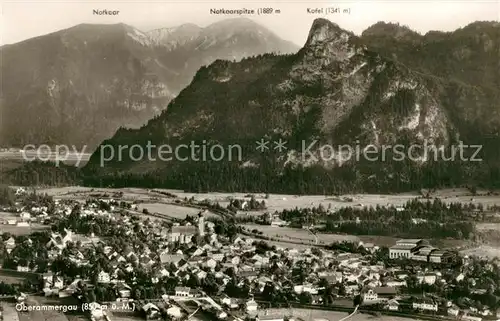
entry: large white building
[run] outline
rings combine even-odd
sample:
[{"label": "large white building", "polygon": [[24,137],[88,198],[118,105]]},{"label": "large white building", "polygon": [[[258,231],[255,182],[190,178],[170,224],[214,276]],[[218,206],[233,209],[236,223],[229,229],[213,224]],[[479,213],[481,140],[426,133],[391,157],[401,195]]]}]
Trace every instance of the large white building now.
[{"label": "large white building", "polygon": [[402,239],[397,241],[395,245],[389,248],[389,259],[399,259],[403,258],[410,259],[416,261],[435,263],[445,263],[449,262],[453,259],[453,255],[450,252],[433,247],[425,240],[421,239]]},{"label": "large white building", "polygon": [[389,248],[389,259],[399,259],[401,258],[412,259],[414,254],[418,252],[423,247],[429,246],[428,242],[422,239],[402,239],[397,241],[395,245]]},{"label": "large white building", "polygon": [[193,236],[196,234],[197,230],[195,226],[189,225],[187,226],[173,226],[169,235],[169,241],[172,242],[178,242],[183,244],[187,243],[191,243],[192,241]]},{"label": "large white building", "polygon": [[181,226],[177,225],[172,227],[169,236],[169,242],[178,242],[182,244],[185,244],[193,242],[193,238],[197,233],[200,237],[205,235],[205,220],[204,215],[206,211],[198,213],[198,218],[197,227],[192,225],[187,225]]}]

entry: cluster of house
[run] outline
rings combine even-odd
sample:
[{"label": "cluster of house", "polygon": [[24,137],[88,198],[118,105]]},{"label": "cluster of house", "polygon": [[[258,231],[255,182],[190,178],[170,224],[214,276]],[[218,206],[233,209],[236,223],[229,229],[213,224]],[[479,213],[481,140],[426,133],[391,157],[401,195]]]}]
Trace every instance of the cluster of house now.
[{"label": "cluster of house", "polygon": [[442,263],[447,263],[453,260],[454,256],[451,252],[439,249],[431,246],[427,240],[419,239],[402,239],[397,241],[395,245],[389,248],[389,258],[392,259],[402,259],[402,258],[411,260],[441,264]]},{"label": "cluster of house", "polygon": [[444,309],[449,316],[454,317],[458,317],[462,320],[473,321],[482,321],[485,317],[490,318],[495,315],[495,312],[485,308],[481,311],[473,307],[465,310],[461,309],[451,301],[447,301],[445,306],[440,306],[438,301],[433,296],[425,296],[417,298],[409,296],[400,296],[395,288],[385,287],[376,287],[374,288],[365,288],[362,292],[363,305],[382,304],[384,308],[390,311],[415,311],[436,313],[440,309]]},{"label": "cluster of house", "polygon": [[282,227],[289,226],[290,224],[290,222],[283,220],[280,218],[279,214],[273,214],[269,212],[267,215],[268,215],[268,218],[271,223],[271,226],[276,227]]},{"label": "cluster of house", "polygon": [[[1,209],[1,210],[15,214],[15,216],[8,215],[7,217],[0,217],[0,224],[4,225],[23,226],[29,226],[33,223],[41,223],[49,217],[48,213],[48,208],[45,206],[32,206],[30,207],[26,206],[21,208],[15,207],[5,208]],[[26,193],[25,188],[18,188],[15,193],[19,195]]]},{"label": "cluster of house", "polygon": [[[422,284],[446,284],[465,277],[464,272],[458,271],[451,279],[437,270],[415,268],[412,273],[400,268],[388,268],[381,262],[372,265],[369,255],[311,249],[282,248],[277,247],[263,253],[258,251],[254,239],[238,237],[232,242],[214,233],[214,223],[204,221],[204,216],[200,215],[196,224],[175,225],[168,229],[158,221],[138,223],[142,232],[148,236],[148,244],[139,249],[131,247],[125,249],[113,248],[97,237],[77,235],[67,228],[63,233],[52,233],[46,247],[49,259],[57,258],[70,243],[80,245],[73,248],[68,258],[75,264],[92,266],[93,262],[89,262],[88,256],[100,242],[109,261],[110,269],[98,271],[98,282],[113,286],[119,300],[124,301],[130,300],[135,284],[130,280],[121,279],[122,272],[131,272],[138,268],[147,271],[152,283],[156,284],[166,277],[174,277],[183,285],[194,275],[201,281],[211,273],[217,280],[221,291],[233,279],[228,269],[238,276],[238,287],[249,283],[253,295],[259,295],[270,282],[275,288],[296,293],[310,293],[313,304],[321,304],[323,299],[320,294],[324,280],[333,285],[337,295],[350,296],[361,295],[365,302],[387,302],[387,309],[398,310],[404,301],[398,300],[399,289],[406,286],[406,280],[413,273]],[[174,318],[182,311],[190,310],[181,303],[195,297],[208,301],[208,306],[222,316],[224,311],[243,307],[248,314],[255,314],[260,308],[251,296],[242,302],[225,296],[217,303],[202,292],[180,285],[173,295],[162,297],[166,308]],[[59,275],[48,273],[43,276],[45,295],[64,297],[74,295],[80,282],[87,282],[77,278],[68,282]],[[129,236],[134,232],[134,222],[128,215],[115,215],[113,207],[108,212],[91,203],[81,208],[81,215],[107,217],[111,223],[126,229]],[[422,240],[401,240],[389,250],[391,258],[404,257],[412,258],[430,247]],[[431,303],[426,297],[411,301],[415,309],[436,311],[436,303]],[[307,271],[305,281],[299,284],[292,280],[292,271],[298,267]],[[150,302],[143,307],[149,316],[158,313],[161,307]],[[59,204],[55,213],[70,215],[72,207],[67,204]],[[16,247],[15,238],[4,241],[8,251]],[[194,239],[195,235],[206,236],[209,241],[199,245]],[[174,243],[188,244],[186,251],[174,250]],[[372,244],[363,244],[366,249],[373,252],[377,248]],[[160,250],[151,251],[152,242],[159,244]],[[271,268],[281,272],[275,275],[268,272]],[[28,266],[19,266],[18,270],[29,271]],[[453,315],[455,307],[450,305],[449,310]],[[428,258],[435,252],[430,250]],[[340,295],[340,284],[344,290]],[[172,297],[178,302],[172,304]]]}]

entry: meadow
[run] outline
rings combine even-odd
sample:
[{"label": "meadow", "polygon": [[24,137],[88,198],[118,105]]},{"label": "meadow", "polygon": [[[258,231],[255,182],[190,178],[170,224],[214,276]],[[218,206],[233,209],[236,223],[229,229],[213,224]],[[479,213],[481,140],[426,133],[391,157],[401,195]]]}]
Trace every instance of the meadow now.
[{"label": "meadow", "polygon": [[169,216],[175,218],[180,219],[184,219],[188,215],[192,216],[197,215],[200,211],[199,209],[193,208],[161,203],[142,203],[138,204],[138,208],[141,212],[145,209],[151,213],[157,213]]}]

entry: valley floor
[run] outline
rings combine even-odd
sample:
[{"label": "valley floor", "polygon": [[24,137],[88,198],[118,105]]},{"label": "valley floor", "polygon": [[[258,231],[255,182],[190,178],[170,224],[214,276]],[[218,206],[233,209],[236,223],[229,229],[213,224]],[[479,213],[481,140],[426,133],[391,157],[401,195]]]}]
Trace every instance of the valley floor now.
[{"label": "valley floor", "polygon": [[[150,190],[138,188],[123,188],[117,189],[73,186],[60,188],[43,188],[38,191],[60,198],[84,199],[90,195],[101,194],[108,194],[111,198],[114,193],[122,193],[121,200],[140,200],[139,210],[147,209],[151,213],[157,213],[179,219],[197,213],[197,209],[180,206],[172,204],[172,198],[166,197],[163,193],[174,195],[179,199],[192,198],[197,201],[208,200],[218,203],[225,208],[233,198],[250,199],[251,194],[239,193],[193,193],[176,190]],[[419,192],[388,195],[378,194],[364,194],[333,196],[317,195],[306,195],[302,196],[277,194],[266,195],[261,193],[252,194],[258,202],[265,200],[267,209],[258,211],[239,211],[237,215],[242,217],[260,215],[267,212],[281,211],[287,209],[316,207],[321,205],[332,210],[338,209],[343,207],[386,206],[392,205],[397,207],[404,205],[407,201],[420,197]],[[348,240],[368,242],[388,246],[395,244],[396,237],[365,235],[356,236],[350,235],[326,234],[318,234],[314,235],[307,230],[301,229],[250,224],[243,224],[248,230],[257,229],[262,235],[280,239],[269,242],[274,245],[285,247],[311,246],[315,244],[324,245],[336,241]],[[464,254],[471,254],[492,257],[500,257],[500,240],[494,237],[500,230],[500,224],[492,223],[479,223],[477,227],[482,235],[491,235],[482,244],[474,244],[468,241],[441,239],[439,246],[445,248],[455,248],[462,250]],[[489,194],[479,191],[474,197],[467,189],[447,189],[437,191],[431,194],[429,198],[438,198],[447,203],[481,204],[485,207],[495,205],[500,205],[500,197],[498,193]]]}]

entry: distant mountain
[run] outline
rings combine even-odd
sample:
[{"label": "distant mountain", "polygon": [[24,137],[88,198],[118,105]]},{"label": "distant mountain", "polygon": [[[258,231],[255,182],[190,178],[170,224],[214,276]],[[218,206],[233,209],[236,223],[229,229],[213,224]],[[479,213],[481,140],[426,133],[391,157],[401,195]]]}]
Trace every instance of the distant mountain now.
[{"label": "distant mountain", "polygon": [[[121,186],[164,186],[194,190],[259,191],[301,193],[327,193],[352,191],[413,189],[418,187],[462,184],[471,178],[498,183],[500,178],[498,163],[487,163],[492,167],[481,167],[481,177],[471,163],[434,161],[421,154],[418,160],[392,161],[389,154],[386,159],[376,161],[343,159],[343,154],[322,149],[325,144],[335,147],[346,143],[352,146],[389,146],[431,143],[448,147],[463,140],[467,144],[481,144],[489,142],[490,152],[500,145],[500,90],[482,82],[462,81],[450,70],[443,68],[436,73],[426,69],[425,58],[414,52],[415,59],[423,63],[412,65],[406,60],[413,43],[421,37],[410,30],[392,26],[373,27],[360,38],[325,19],[316,19],[313,24],[304,47],[295,54],[287,55],[269,54],[235,63],[219,60],[197,72],[191,84],[174,99],[166,110],[138,130],[119,130],[113,138],[102,143],[116,147],[131,144],[177,146],[195,141],[201,144],[241,145],[244,159],[227,161],[196,161],[188,151],[180,155],[192,161],[131,160],[127,155],[100,166],[101,155],[98,149],[86,167],[87,183]],[[267,153],[257,152],[255,142],[262,139],[287,141],[287,153],[274,152],[272,142]],[[369,37],[384,37],[386,32],[390,48],[371,46]],[[486,66],[480,68],[489,77],[494,77],[487,68],[496,68],[497,61],[485,60]],[[470,61],[463,58],[462,65],[479,65],[476,54],[471,54]],[[452,52],[443,44],[436,47],[447,52],[432,57],[445,57]],[[402,48],[392,48],[394,41],[402,41]],[[316,144],[305,151],[304,146],[316,140]],[[483,156],[498,161],[491,153]],[[492,47],[499,45],[496,39],[492,39]],[[483,48],[489,55],[489,45]]]},{"label": "distant mountain", "polygon": [[105,25],[81,25],[0,48],[1,61],[2,87],[0,111],[0,146],[23,146],[27,144],[73,144],[79,147],[86,145],[91,149],[114,134],[119,127],[137,128],[162,111],[168,104],[191,80],[198,69],[218,59],[238,60],[244,57],[271,52],[292,52],[298,50],[296,46],[279,38],[270,31],[248,19],[231,19],[203,28],[190,24],[168,29],[160,29],[145,33],[125,24]]},{"label": "distant mountain", "polygon": [[203,29],[195,24],[187,23],[189,24],[184,24],[177,27],[169,28],[163,28],[157,29],[147,32],[147,34],[152,40],[158,46],[162,45],[171,49],[184,45],[189,42],[193,41],[199,36]]}]

